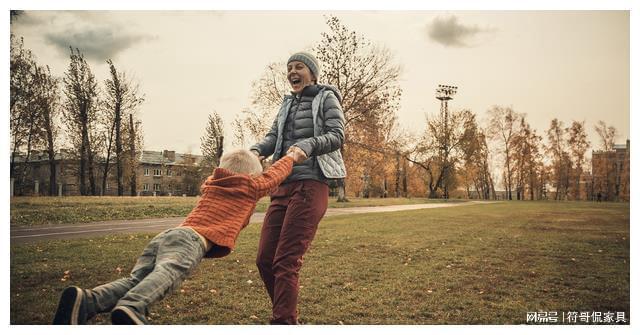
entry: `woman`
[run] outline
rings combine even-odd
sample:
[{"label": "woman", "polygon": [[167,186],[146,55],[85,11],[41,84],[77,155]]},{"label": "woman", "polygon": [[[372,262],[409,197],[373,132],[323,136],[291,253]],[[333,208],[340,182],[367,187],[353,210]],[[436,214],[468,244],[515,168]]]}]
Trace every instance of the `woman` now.
[{"label": "woman", "polygon": [[315,235],[317,227],[327,208],[329,191],[328,180],[346,177],[346,170],[339,150],[344,140],[344,116],[340,103],[341,97],[337,89],[331,86],[317,84],[320,68],[315,56],[305,52],[299,52],[292,55],[287,62],[287,77],[292,89],[291,95],[286,95],[274,122],[270,130],[262,141],[250,148],[254,153],[263,158],[273,154],[273,161],[277,160],[287,151],[295,151],[309,157],[304,162],[294,165],[292,174],[271,194],[271,204],[267,211],[262,228],[256,264],[272,302],[272,313],[271,324],[297,324],[298,279],[303,257]]}]

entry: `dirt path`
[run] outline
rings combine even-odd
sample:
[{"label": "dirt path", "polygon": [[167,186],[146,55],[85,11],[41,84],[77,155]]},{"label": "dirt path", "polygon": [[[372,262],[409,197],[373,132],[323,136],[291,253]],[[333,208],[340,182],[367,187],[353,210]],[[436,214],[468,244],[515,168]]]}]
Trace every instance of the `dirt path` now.
[{"label": "dirt path", "polygon": [[[12,227],[10,232],[11,236],[10,240],[12,244],[17,243],[24,243],[55,239],[65,239],[95,237],[115,233],[135,233],[142,232],[157,233],[165,229],[179,225],[183,221],[184,217],[175,217],[171,218],[162,218],[131,220],[117,220],[78,224],[71,224],[49,225],[25,227]],[[448,207],[479,204],[487,204],[492,202],[473,201],[468,202],[424,204],[400,205],[368,207],[338,208],[329,208],[324,216],[354,214],[390,212],[434,208]],[[250,222],[262,222],[264,217],[265,213],[254,213]]]}]

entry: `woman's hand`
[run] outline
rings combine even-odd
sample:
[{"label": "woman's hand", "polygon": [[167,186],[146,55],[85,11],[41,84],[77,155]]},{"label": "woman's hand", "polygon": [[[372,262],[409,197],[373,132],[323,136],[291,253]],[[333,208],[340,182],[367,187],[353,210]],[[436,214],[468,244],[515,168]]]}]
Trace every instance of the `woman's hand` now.
[{"label": "woman's hand", "polygon": [[307,159],[308,158],[305,152],[301,149],[296,146],[292,146],[288,149],[287,154],[287,156],[293,157],[294,163],[300,163]]},{"label": "woman's hand", "polygon": [[260,153],[258,151],[254,150],[250,150],[254,155],[258,156],[258,160],[259,159],[261,163],[265,158],[264,156],[260,156]]}]

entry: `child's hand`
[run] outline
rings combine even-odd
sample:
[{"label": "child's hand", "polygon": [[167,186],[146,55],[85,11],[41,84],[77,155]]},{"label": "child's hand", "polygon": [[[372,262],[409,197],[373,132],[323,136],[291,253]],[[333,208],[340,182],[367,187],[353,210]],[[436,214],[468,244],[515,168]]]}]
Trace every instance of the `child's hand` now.
[{"label": "child's hand", "polygon": [[292,146],[288,149],[287,154],[287,156],[293,157],[294,163],[298,163],[302,162],[308,158],[304,151],[296,146]]}]

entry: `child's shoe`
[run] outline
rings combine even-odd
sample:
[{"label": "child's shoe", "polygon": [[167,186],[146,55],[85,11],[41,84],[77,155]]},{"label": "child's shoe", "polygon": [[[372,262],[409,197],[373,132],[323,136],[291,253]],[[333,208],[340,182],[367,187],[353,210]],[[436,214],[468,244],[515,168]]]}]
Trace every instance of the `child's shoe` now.
[{"label": "child's shoe", "polygon": [[143,325],[147,323],[145,318],[140,316],[132,309],[126,306],[122,305],[114,308],[111,313],[111,318],[112,324],[117,325]]},{"label": "child's shoe", "polygon": [[83,290],[81,288],[74,286],[69,286],[62,292],[53,322],[53,324],[60,325],[73,325],[86,324],[87,320],[87,306],[86,297]]}]

